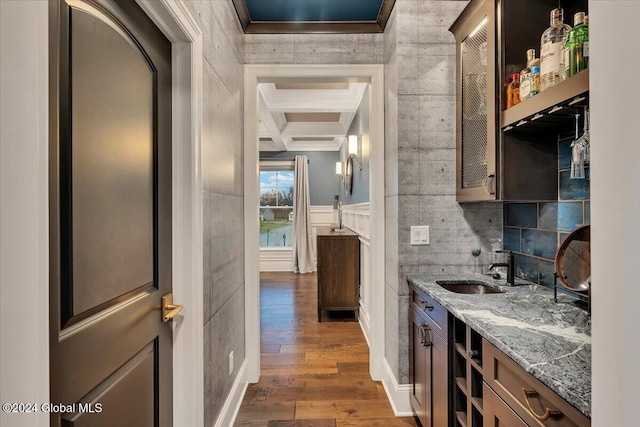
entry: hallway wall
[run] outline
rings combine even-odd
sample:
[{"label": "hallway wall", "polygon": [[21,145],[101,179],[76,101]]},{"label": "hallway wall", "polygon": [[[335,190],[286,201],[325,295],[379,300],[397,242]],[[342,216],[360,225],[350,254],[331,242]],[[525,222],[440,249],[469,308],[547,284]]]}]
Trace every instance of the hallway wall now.
[{"label": "hallway wall", "polygon": [[[202,144],[204,272],[204,389],[205,427],[214,425],[237,377],[245,357],[244,314],[244,284],[243,185],[243,95],[244,73],[244,36],[231,1],[187,1],[186,4],[203,33],[203,113]],[[228,375],[228,359],[230,351],[234,352],[235,367],[232,374]]]},{"label": "hallway wall", "polygon": [[[405,278],[407,274],[480,271],[479,260],[470,255],[473,249],[488,249],[490,238],[501,238],[502,206],[498,203],[457,204],[455,196],[455,39],[448,29],[466,5],[467,1],[411,0],[397,0],[384,35],[385,91],[385,133],[386,251],[385,306],[386,344],[385,357],[398,383],[405,384],[409,381],[408,347],[408,317],[409,289]],[[414,246],[409,245],[411,225],[430,225],[431,246]]]},{"label": "hallway wall", "polygon": [[[454,36],[447,30],[468,2],[453,0],[397,0],[384,34],[330,35],[308,34],[284,35],[245,35],[245,62],[267,64],[342,64],[385,63],[385,195],[386,202],[385,357],[397,382],[402,385],[408,383],[408,288],[405,275],[415,273],[435,273],[445,271],[470,272],[480,268],[478,259],[471,257],[472,249],[489,248],[489,238],[502,238],[502,206],[498,203],[458,204],[455,199],[455,54]],[[432,245],[428,246],[409,246],[410,225],[430,225]]]}]

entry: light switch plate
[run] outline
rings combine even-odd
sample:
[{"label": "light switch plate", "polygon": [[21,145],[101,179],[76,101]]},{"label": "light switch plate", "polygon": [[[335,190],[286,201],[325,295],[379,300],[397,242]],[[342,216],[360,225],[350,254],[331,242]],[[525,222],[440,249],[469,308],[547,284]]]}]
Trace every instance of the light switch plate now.
[{"label": "light switch plate", "polygon": [[411,233],[411,245],[430,245],[430,237],[429,226],[411,226],[410,235]]}]

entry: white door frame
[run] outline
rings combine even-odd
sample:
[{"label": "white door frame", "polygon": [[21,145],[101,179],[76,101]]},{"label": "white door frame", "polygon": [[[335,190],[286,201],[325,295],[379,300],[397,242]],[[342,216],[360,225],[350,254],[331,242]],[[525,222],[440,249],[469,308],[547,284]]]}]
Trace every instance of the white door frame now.
[{"label": "white door frame", "polygon": [[370,374],[374,380],[382,380],[384,375],[383,363],[384,357],[384,316],[385,240],[384,141],[384,78],[383,65],[245,65],[244,109],[244,147],[245,275],[245,327],[247,374],[248,383],[258,382],[260,374],[260,348],[256,343],[260,343],[260,291],[259,268],[259,219],[258,214],[259,198],[258,97],[257,84],[261,82],[274,82],[293,79],[310,79],[314,81],[340,81],[371,82],[370,108],[371,146],[370,153],[371,259],[369,275],[372,283],[372,301],[370,347]]},{"label": "white door frame", "polygon": [[[0,162],[1,166],[0,195],[1,218],[0,273],[1,376],[0,395],[2,402],[49,402],[49,336],[48,313],[49,288],[48,189],[49,55],[48,36],[49,4],[45,1],[0,1],[2,36],[0,40],[2,56],[1,88],[2,92]],[[183,314],[174,324],[173,367],[173,413],[175,426],[199,426],[204,424],[203,333],[203,248],[201,159],[202,37],[200,30],[181,0],[136,0],[172,43],[172,83],[173,113],[172,117],[173,163],[172,169],[173,217],[173,290],[175,301],[186,306]],[[44,413],[16,415],[1,412],[0,424],[16,426],[49,426],[49,416]]]}]

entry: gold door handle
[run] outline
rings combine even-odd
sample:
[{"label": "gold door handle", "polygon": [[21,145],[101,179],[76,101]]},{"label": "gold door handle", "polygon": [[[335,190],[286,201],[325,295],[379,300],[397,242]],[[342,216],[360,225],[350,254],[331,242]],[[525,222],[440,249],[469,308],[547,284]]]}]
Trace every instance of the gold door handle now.
[{"label": "gold door handle", "polygon": [[174,318],[184,307],[181,305],[174,305],[172,298],[172,293],[168,293],[163,296],[161,304],[162,306],[162,322],[167,322]]},{"label": "gold door handle", "polygon": [[545,421],[551,417],[556,417],[562,415],[562,412],[554,410],[551,410],[547,407],[545,407],[545,412],[540,416],[532,407],[529,401],[529,398],[533,398],[538,397],[538,392],[531,390],[527,390],[523,387],[522,389],[525,395],[525,401],[530,412],[535,418],[541,421]]}]

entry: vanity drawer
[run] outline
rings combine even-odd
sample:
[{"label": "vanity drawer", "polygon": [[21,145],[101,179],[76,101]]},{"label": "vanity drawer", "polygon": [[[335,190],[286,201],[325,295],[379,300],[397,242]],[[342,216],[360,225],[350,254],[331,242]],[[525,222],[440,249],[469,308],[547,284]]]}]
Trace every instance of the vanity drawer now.
[{"label": "vanity drawer", "polygon": [[[531,427],[545,426],[550,427],[582,427],[591,425],[591,421],[575,408],[518,365],[511,359],[487,341],[483,339],[483,379],[493,390],[499,396]],[[547,408],[550,413],[547,418]]]},{"label": "vanity drawer", "polygon": [[421,290],[411,285],[410,287],[412,295],[412,304],[415,308],[428,316],[434,324],[434,329],[438,335],[446,341],[447,341],[447,310]]}]

